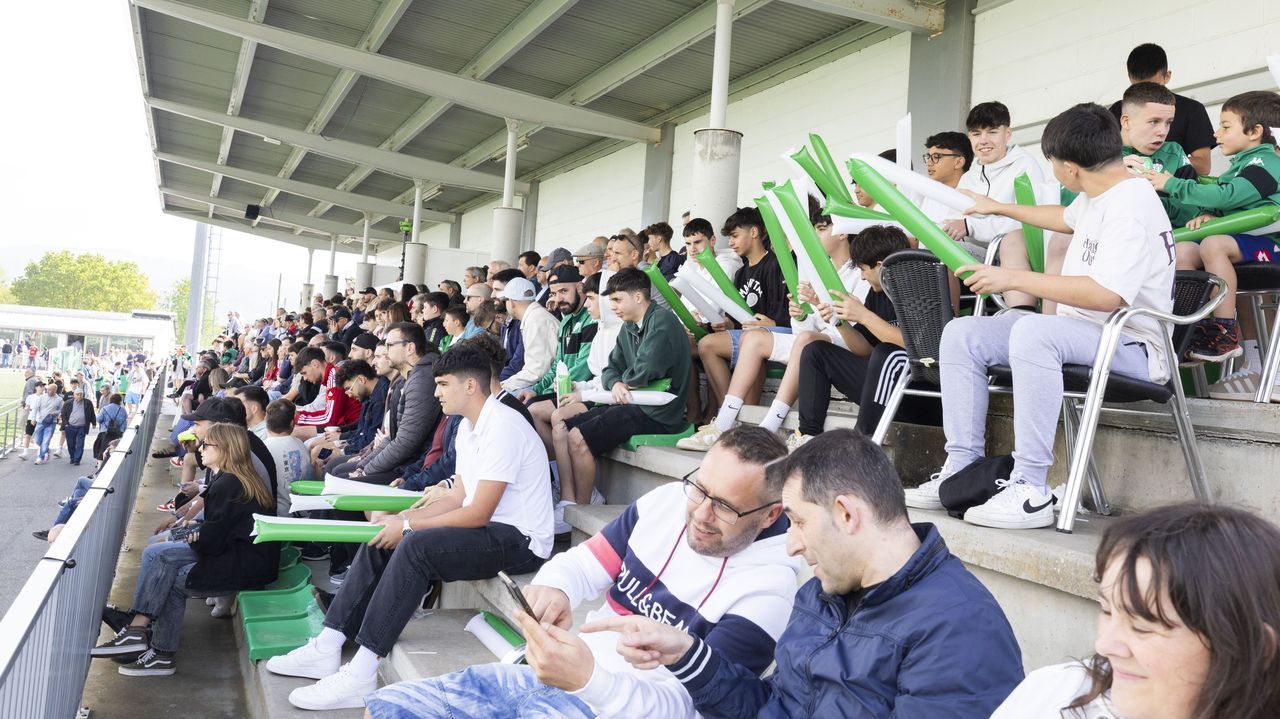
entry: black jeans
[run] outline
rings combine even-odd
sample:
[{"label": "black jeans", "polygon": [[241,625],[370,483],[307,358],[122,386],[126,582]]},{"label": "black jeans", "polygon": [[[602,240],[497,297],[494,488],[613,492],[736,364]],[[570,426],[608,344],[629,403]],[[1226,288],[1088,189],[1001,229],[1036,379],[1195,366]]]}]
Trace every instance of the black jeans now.
[{"label": "black jeans", "polygon": [[544,561],[529,550],[529,539],[513,526],[499,523],[491,523],[479,528],[437,528],[412,532],[392,552],[362,545],[351,565],[344,581],[326,613],[325,626],[342,632],[349,637],[355,632],[356,642],[381,657],[387,657],[433,580],[452,581],[489,579],[504,571],[512,575],[536,571]]},{"label": "black jeans", "polygon": [[[830,343],[816,342],[805,346],[800,359],[800,380],[798,396],[799,429],[803,435],[822,434],[830,400],[832,386],[859,406],[856,429],[867,435],[874,433],[900,372],[907,369],[906,351],[895,345],[883,343],[876,346],[869,357],[861,357]],[[934,398],[905,396],[895,419],[903,423],[941,425],[941,402]]]}]

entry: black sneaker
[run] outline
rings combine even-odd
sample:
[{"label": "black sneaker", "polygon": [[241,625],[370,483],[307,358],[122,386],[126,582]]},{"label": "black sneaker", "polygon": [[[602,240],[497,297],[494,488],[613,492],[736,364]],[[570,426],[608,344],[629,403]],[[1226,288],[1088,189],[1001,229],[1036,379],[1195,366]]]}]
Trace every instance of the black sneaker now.
[{"label": "black sneaker", "polygon": [[144,628],[127,626],[119,630],[113,639],[92,649],[91,657],[107,657],[122,654],[134,653],[147,650],[149,646],[149,631]]},{"label": "black sneaker", "polygon": [[305,561],[318,561],[330,559],[330,551],[327,545],[313,543],[301,549],[300,558]]},{"label": "black sneaker", "polygon": [[31,533],[36,538],[43,541],[48,541],[49,530],[38,530]]},{"label": "black sneaker", "polygon": [[119,667],[118,671],[121,675],[130,676],[166,676],[175,674],[176,665],[172,654],[164,653],[150,648],[133,662]]},{"label": "black sneaker", "polygon": [[106,605],[103,610],[102,615],[102,620],[112,631],[117,633],[131,622],[133,615],[131,612],[124,611],[113,605]]}]

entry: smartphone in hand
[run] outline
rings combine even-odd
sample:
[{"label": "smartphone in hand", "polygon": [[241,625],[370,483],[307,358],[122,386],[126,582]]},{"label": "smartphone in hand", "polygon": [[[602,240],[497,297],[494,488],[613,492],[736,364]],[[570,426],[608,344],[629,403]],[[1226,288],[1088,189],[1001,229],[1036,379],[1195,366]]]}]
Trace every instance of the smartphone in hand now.
[{"label": "smartphone in hand", "polygon": [[497,575],[500,580],[517,603],[530,617],[536,620],[537,618],[535,614],[525,598],[521,589],[505,572],[499,571]]}]

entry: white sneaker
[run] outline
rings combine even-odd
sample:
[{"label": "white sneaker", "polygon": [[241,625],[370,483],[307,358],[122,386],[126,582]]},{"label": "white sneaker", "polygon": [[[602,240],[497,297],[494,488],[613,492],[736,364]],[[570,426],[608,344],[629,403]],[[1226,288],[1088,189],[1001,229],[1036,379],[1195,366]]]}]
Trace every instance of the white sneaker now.
[{"label": "white sneaker", "polygon": [[365,707],[364,697],[378,689],[376,677],[366,680],[356,677],[345,664],[333,673],[319,680],[316,684],[295,689],[289,694],[289,703],[298,708],[312,710],[327,710]]},{"label": "white sneaker", "polygon": [[913,488],[906,488],[904,492],[906,505],[911,508],[931,510],[939,510],[944,509],[939,493],[941,484],[955,472],[944,465],[940,471],[931,475],[929,480]]},{"label": "white sneaker", "polygon": [[[1059,512],[1062,510],[1066,486],[1065,482],[1053,488],[1051,493],[1054,499],[1054,511]],[[1077,502],[1077,508],[1076,512],[1077,516],[1086,515],[1091,513],[1082,503]]]},{"label": "white sneaker", "polygon": [[273,673],[286,676],[292,676],[315,679],[322,679],[338,672],[341,665],[341,652],[337,650],[326,653],[320,649],[316,638],[312,638],[308,643],[286,654],[273,657],[268,660],[266,668]]},{"label": "white sneaker", "polygon": [[797,429],[792,433],[788,434],[785,441],[788,453],[793,452],[797,449],[813,439],[814,435],[807,435],[803,434]]},{"label": "white sneaker", "polygon": [[561,500],[555,504],[553,509],[554,523],[554,534],[560,535],[572,532],[572,526],[567,523],[564,519],[564,510],[565,506],[576,504],[567,500]]},{"label": "white sneaker", "polygon": [[706,452],[712,447],[722,434],[713,423],[700,427],[693,435],[678,440],[676,446],[680,449],[692,451]]},{"label": "white sneaker", "polygon": [[59,448],[55,448],[52,452],[54,457],[59,457],[59,459],[62,455],[61,449],[59,446]]},{"label": "white sneaker", "polygon": [[1209,396],[1214,399],[1245,401],[1252,401],[1257,390],[1260,377],[1259,373],[1248,369],[1233,372],[1220,378],[1219,381],[1209,386]]},{"label": "white sneaker", "polygon": [[19,458],[20,460],[24,461],[27,459],[27,455],[28,451],[27,448],[23,448],[20,453]]},{"label": "white sneaker", "polygon": [[1053,497],[1048,491],[1035,487],[1019,477],[995,482],[1003,488],[986,503],[967,510],[963,519],[968,523],[988,527],[1007,529],[1031,529],[1051,526],[1054,522]]},{"label": "white sneaker", "polygon": [[215,618],[225,618],[234,616],[236,612],[237,604],[235,595],[227,595],[227,596],[215,598],[214,605],[210,615]]}]

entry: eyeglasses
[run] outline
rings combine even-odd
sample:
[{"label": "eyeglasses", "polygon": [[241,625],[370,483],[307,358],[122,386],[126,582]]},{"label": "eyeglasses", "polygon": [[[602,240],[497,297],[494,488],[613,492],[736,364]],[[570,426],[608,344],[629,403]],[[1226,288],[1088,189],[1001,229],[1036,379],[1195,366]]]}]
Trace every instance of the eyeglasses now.
[{"label": "eyeglasses", "polygon": [[201,450],[209,448],[218,448],[218,445],[207,442],[202,442],[199,446]]},{"label": "eyeglasses", "polygon": [[962,155],[954,153],[925,153],[921,156],[924,164],[935,164],[945,157],[962,157]]},{"label": "eyeglasses", "polygon": [[401,341],[388,341],[384,343],[386,347],[390,348],[391,347],[402,345],[411,343],[407,340],[403,340]]},{"label": "eyeglasses", "polygon": [[690,478],[697,470],[696,469],[682,477],[682,482],[686,496],[696,506],[701,506],[705,500],[710,500],[713,512],[717,518],[729,525],[735,525],[740,518],[768,509],[778,502],[771,502],[747,511],[739,511],[721,499],[711,496],[699,485]]}]

